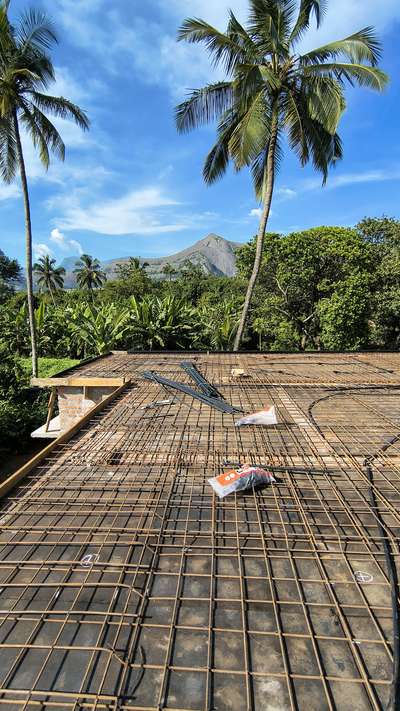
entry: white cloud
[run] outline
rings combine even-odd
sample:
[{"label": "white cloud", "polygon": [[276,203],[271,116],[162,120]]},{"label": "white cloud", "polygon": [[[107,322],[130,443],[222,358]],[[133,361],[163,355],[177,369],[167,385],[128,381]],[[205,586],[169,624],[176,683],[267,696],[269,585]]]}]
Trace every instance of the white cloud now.
[{"label": "white cloud", "polygon": [[33,243],[32,247],[33,245],[34,258],[37,259],[44,256],[54,256],[52,250],[44,243]]},{"label": "white cloud", "polygon": [[[102,66],[113,72],[120,71],[121,53],[130,55],[139,78],[150,83],[169,87],[174,96],[213,78],[207,53],[203,46],[176,44],[176,30],[186,17],[200,17],[222,30],[226,28],[229,8],[233,11],[240,21],[245,23],[248,15],[248,0],[189,0],[171,0],[167,3],[163,0],[148,0],[147,6],[160,21],[151,23],[137,11],[130,13],[130,6],[121,0],[115,0],[111,7],[105,0],[88,0],[78,3],[74,0],[59,0],[54,9],[54,0],[46,0],[52,12],[57,12],[59,21],[64,25],[71,40],[102,58]],[[400,3],[396,0],[385,0],[381,3],[374,0],[336,0],[329,4],[326,17],[319,31],[313,25],[299,49],[303,51],[331,40],[346,36],[368,25],[375,25],[380,34],[396,20],[400,18]]]},{"label": "white cloud", "polygon": [[69,68],[60,65],[55,67],[55,72],[56,80],[49,87],[47,93],[52,96],[63,97],[79,105],[83,102],[87,102],[90,98],[91,92],[86,84],[85,86],[82,81],[74,78]]},{"label": "white cloud", "polygon": [[260,218],[262,213],[262,209],[260,208],[254,208],[250,211],[249,216],[257,218]]},{"label": "white cloud", "polygon": [[165,218],[165,209],[180,204],[163,194],[158,187],[149,187],[144,189],[132,191],[122,197],[107,201],[100,201],[87,206],[82,205],[79,195],[74,195],[60,203],[64,205],[63,214],[57,218],[57,222],[63,230],[85,230],[110,235],[137,234],[157,234],[180,231],[187,226],[184,221],[172,222]]},{"label": "white cloud", "polygon": [[320,46],[326,42],[343,38],[367,26],[374,26],[379,33],[383,32],[395,21],[400,19],[400,3],[396,0],[384,0],[380,2],[373,0],[337,0],[329,3],[327,13],[321,26],[318,30],[314,28],[304,37],[302,49],[309,49]]},{"label": "white cloud", "polygon": [[80,257],[83,253],[83,249],[81,245],[78,241],[74,240],[70,240],[69,243],[70,244],[72,249],[78,253]]},{"label": "white cloud", "polygon": [[57,227],[51,231],[50,237],[50,241],[54,242],[62,251],[67,252],[71,252],[76,253],[80,255],[83,254],[83,249],[81,245],[78,241],[74,240],[69,240]]},{"label": "white cloud", "polygon": [[[244,22],[248,14],[248,10],[249,4],[248,0],[217,0],[190,0],[190,4],[185,0],[170,0],[168,4],[168,10],[176,19],[179,23],[187,17],[200,17],[220,29],[225,29],[228,21],[228,11],[231,9],[240,21]],[[157,0],[158,6],[165,11],[165,4],[164,0]]]},{"label": "white cloud", "polygon": [[336,188],[354,184],[389,181],[400,179],[400,169],[396,169],[394,170],[374,170],[355,173],[351,173],[334,176],[328,181],[327,186],[329,188]]},{"label": "white cloud", "polygon": [[278,196],[283,199],[292,199],[296,197],[297,195],[296,191],[290,188],[284,187],[277,189],[276,194]]},{"label": "white cloud", "polygon": [[56,228],[51,231],[50,240],[57,244],[57,246],[62,247],[60,248],[65,249],[66,244],[65,243],[65,238],[64,234],[60,232],[61,231],[57,228]]},{"label": "white cloud", "polygon": [[14,183],[10,184],[5,184],[0,181],[0,201],[4,201],[17,198],[21,196],[21,191],[19,185]]},{"label": "white cloud", "polygon": [[[369,170],[351,173],[345,173],[338,175],[330,175],[325,189],[335,189],[348,186],[366,183],[382,182],[400,180],[400,167],[393,168]],[[303,182],[303,191],[317,190],[321,188],[321,179],[311,179]]]}]

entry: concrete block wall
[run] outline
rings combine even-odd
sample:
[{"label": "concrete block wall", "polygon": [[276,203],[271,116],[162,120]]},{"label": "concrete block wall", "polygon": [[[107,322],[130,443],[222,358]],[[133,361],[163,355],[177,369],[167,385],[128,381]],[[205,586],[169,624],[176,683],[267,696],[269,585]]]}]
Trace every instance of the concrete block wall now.
[{"label": "concrete block wall", "polygon": [[114,388],[106,387],[80,387],[60,386],[57,388],[58,394],[58,402],[60,418],[60,430],[62,432],[68,429],[80,419],[93,407],[111,394]]}]

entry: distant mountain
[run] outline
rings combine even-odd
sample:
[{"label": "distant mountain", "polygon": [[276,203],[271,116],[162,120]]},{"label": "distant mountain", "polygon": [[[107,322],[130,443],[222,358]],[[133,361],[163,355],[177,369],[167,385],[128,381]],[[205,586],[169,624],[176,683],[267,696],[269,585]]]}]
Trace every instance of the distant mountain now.
[{"label": "distant mountain", "polygon": [[[205,273],[220,276],[234,276],[236,269],[236,251],[242,244],[227,240],[215,234],[210,234],[204,238],[198,241],[193,245],[175,254],[159,258],[140,258],[141,263],[148,262],[147,273],[154,278],[164,278],[162,271],[167,263],[179,271],[186,260],[202,267]],[[64,259],[61,265],[66,269],[65,288],[72,288],[77,284],[73,273],[78,257],[69,257]],[[113,259],[101,262],[101,266],[106,273],[109,280],[116,279],[116,266],[130,262],[128,258]]]}]

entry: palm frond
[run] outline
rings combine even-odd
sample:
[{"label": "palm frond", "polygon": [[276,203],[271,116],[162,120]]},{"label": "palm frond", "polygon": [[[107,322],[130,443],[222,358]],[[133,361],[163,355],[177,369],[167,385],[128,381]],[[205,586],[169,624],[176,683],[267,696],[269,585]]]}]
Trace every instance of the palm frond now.
[{"label": "palm frond", "polygon": [[264,90],[262,88],[254,97],[248,109],[240,119],[232,134],[229,143],[229,151],[237,170],[239,170],[246,165],[250,165],[252,162],[269,140],[270,136],[269,110],[265,100]]},{"label": "palm frond", "polygon": [[290,42],[293,44],[299,41],[310,26],[312,16],[314,15],[317,27],[319,27],[326,12],[327,6],[327,0],[301,0],[298,16],[290,37]]},{"label": "palm frond", "polygon": [[328,131],[325,130],[319,122],[309,119],[307,130],[309,138],[310,150],[312,157],[312,162],[315,169],[322,174],[323,178],[322,183],[325,184],[328,178],[329,168],[334,167],[343,156],[342,142],[338,134],[331,135]]},{"label": "palm frond", "polygon": [[57,38],[53,24],[47,15],[42,11],[31,8],[23,14],[17,27],[15,36],[17,43],[20,47],[23,55],[27,51],[31,51],[33,48],[40,51],[47,50],[55,43],[57,43]]},{"label": "palm frond", "polygon": [[345,57],[351,61],[356,63],[369,62],[372,66],[376,66],[381,56],[381,44],[373,28],[367,27],[341,40],[329,43],[311,51],[300,57],[300,61],[305,64],[314,63],[321,63],[339,57]]},{"label": "palm frond", "polygon": [[211,122],[219,118],[223,113],[231,108],[233,101],[233,91],[231,82],[219,82],[206,86],[193,92],[187,100],[178,105],[176,109],[176,124],[179,132],[187,132],[198,126]]},{"label": "palm frond", "polygon": [[86,113],[76,105],[63,97],[56,97],[41,93],[35,90],[28,92],[32,100],[40,111],[46,111],[59,118],[66,119],[73,119],[76,124],[83,130],[88,130],[90,123]]},{"label": "palm frond", "polygon": [[50,159],[49,148],[44,133],[33,112],[34,107],[24,102],[21,109],[21,121],[27,131],[30,135],[33,144],[35,148],[38,148],[40,159],[45,169],[48,170],[50,163]]},{"label": "palm frond", "polygon": [[22,120],[31,134],[34,144],[39,146],[41,160],[47,169],[50,161],[49,154],[49,150],[59,159],[63,161],[65,158],[65,146],[58,131],[45,115],[45,114],[30,102],[25,101],[22,116]]},{"label": "palm frond", "polygon": [[247,31],[239,22],[233,12],[230,9],[229,14],[229,20],[226,33],[230,39],[234,41],[236,45],[240,46],[248,59],[253,56],[255,60],[262,59],[253,38],[251,36]]},{"label": "palm frond", "polygon": [[236,65],[245,59],[245,52],[242,47],[238,44],[228,35],[219,31],[201,19],[193,18],[187,18],[178,31],[178,41],[185,41],[191,43],[204,43],[211,56],[213,65],[216,66],[221,64],[229,76],[232,72]]},{"label": "palm frond", "polygon": [[249,27],[250,34],[255,36],[257,47],[265,53],[280,52],[287,48],[295,10],[297,4],[292,0],[250,0]]},{"label": "palm frond", "polygon": [[342,84],[334,78],[327,76],[308,77],[302,85],[300,91],[304,91],[308,105],[308,110],[311,117],[320,122],[332,135],[336,132],[338,124],[345,108],[345,102]]},{"label": "palm frond", "polygon": [[233,84],[236,96],[240,96],[240,100],[245,105],[253,99],[254,95],[264,88],[271,94],[278,91],[281,86],[280,79],[270,66],[263,64],[239,64],[235,73],[235,78]]},{"label": "palm frond", "polygon": [[230,158],[229,149],[229,142],[239,120],[239,116],[233,109],[225,113],[218,125],[218,139],[206,158],[203,170],[203,176],[206,183],[210,184],[221,178],[228,168]]},{"label": "palm frond", "polygon": [[305,165],[309,159],[309,149],[307,132],[306,127],[307,109],[305,97],[299,92],[294,89],[287,92],[282,103],[282,107],[284,116],[284,121],[288,134],[289,145],[297,154],[302,165]]},{"label": "palm frond", "polygon": [[229,162],[229,151],[226,141],[219,139],[211,149],[206,158],[203,169],[203,176],[204,180],[207,184],[211,184],[221,178],[226,172]]},{"label": "palm frond", "polygon": [[0,175],[6,184],[12,183],[15,178],[17,172],[18,166],[17,147],[14,129],[10,118],[4,118],[0,117]]},{"label": "palm frond", "polygon": [[388,77],[386,73],[376,67],[368,66],[362,64],[348,63],[341,63],[336,62],[332,63],[327,63],[308,65],[303,68],[304,76],[326,75],[335,77],[339,80],[347,80],[351,85],[355,84],[373,89],[379,91],[383,91],[388,82]]}]

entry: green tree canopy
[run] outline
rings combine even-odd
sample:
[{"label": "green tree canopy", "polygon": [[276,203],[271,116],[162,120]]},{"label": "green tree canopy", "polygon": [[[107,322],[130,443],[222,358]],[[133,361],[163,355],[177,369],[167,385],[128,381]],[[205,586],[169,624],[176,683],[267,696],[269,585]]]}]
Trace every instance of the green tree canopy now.
[{"label": "green tree canopy", "polygon": [[51,295],[54,303],[54,292],[63,288],[64,284],[65,268],[56,266],[56,260],[48,255],[46,255],[39,258],[38,262],[34,264],[33,269],[36,278],[36,282],[39,288],[49,292]]},{"label": "green tree canopy", "polygon": [[179,31],[179,39],[191,43],[202,43],[210,54],[213,65],[222,67],[227,79],[209,84],[192,92],[188,99],[177,107],[176,118],[178,131],[185,132],[204,124],[217,122],[217,140],[206,158],[203,171],[205,182],[212,183],[226,172],[230,161],[237,172],[248,166],[251,170],[256,196],[263,203],[254,259],[234,348],[239,349],[261,263],[265,233],[270,211],[276,173],[286,140],[303,165],[310,161],[326,182],[329,168],[342,157],[342,146],[337,130],[345,105],[344,84],[356,85],[382,91],[388,78],[377,66],[380,56],[380,44],[372,27],[364,28],[343,39],[326,44],[303,54],[299,49],[299,43],[314,20],[319,27],[328,3],[324,0],[249,0],[249,17],[244,27],[230,11],[226,32],[221,32],[202,19],[186,19]]},{"label": "green tree canopy", "polygon": [[101,287],[106,282],[106,274],[102,269],[99,261],[95,258],[84,253],[77,262],[74,272],[79,287],[86,290],[91,294],[92,294],[93,289]]}]

